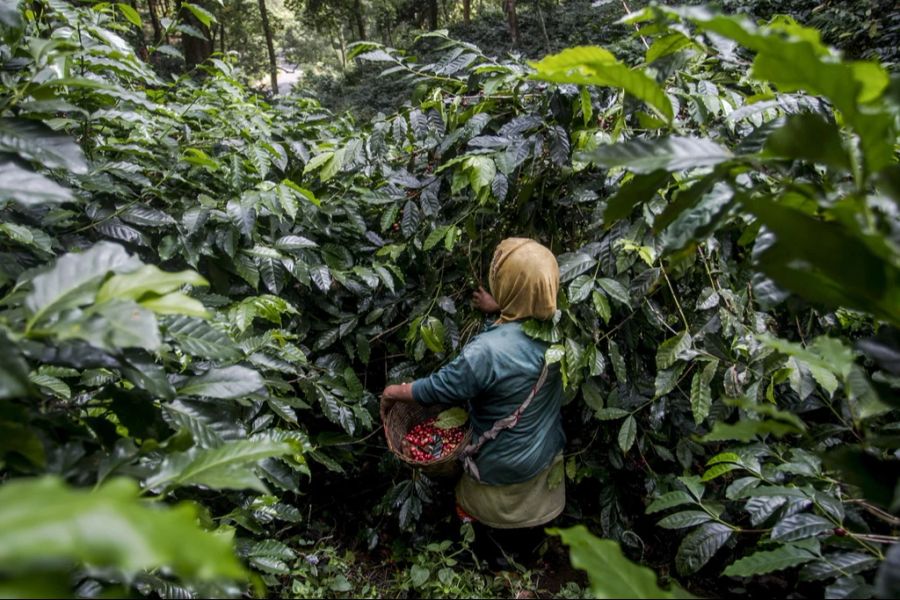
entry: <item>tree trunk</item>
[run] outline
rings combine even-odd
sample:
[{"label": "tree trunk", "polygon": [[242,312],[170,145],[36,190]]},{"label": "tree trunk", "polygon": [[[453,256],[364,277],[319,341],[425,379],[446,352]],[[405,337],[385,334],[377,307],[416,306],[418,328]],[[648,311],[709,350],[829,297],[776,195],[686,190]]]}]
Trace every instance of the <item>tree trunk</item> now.
[{"label": "tree trunk", "polygon": [[[149,56],[146,42],[145,31],[142,26],[137,28],[137,49],[139,57],[144,61],[148,60]],[[138,11],[137,0],[130,0],[129,4],[137,13]]]},{"label": "tree trunk", "polygon": [[181,21],[199,31],[206,39],[202,39],[183,33],[181,37],[182,41],[183,52],[187,66],[190,68],[202,63],[212,54],[213,48],[210,38],[210,29],[197,19],[192,12],[184,8],[180,8],[179,15]]},{"label": "tree trunk", "polygon": [[158,44],[162,43],[163,33],[158,13],[158,9],[155,0],[148,0],[148,11],[150,16],[153,33],[153,43]]},{"label": "tree trunk", "polygon": [[463,20],[465,25],[469,26],[471,22],[471,0],[463,0]]},{"label": "tree trunk", "polygon": [[518,46],[520,41],[516,9],[516,0],[505,0],[505,7],[507,14],[509,32],[514,46]]},{"label": "tree trunk", "polygon": [[224,21],[220,21],[219,26],[219,30],[220,52],[224,55],[226,51],[225,40],[225,28]]},{"label": "tree trunk", "polygon": [[343,28],[339,23],[338,28],[338,36],[340,56],[341,66],[343,72],[346,68],[346,44],[345,37],[343,32]]},{"label": "tree trunk", "polygon": [[268,52],[271,84],[273,96],[278,94],[277,69],[277,62],[271,30],[265,0],[258,0],[263,28]]},{"label": "tree trunk", "polygon": [[546,47],[547,52],[551,52],[551,42],[547,31],[545,22],[544,17],[541,6],[541,0],[535,0],[535,5],[538,15]]},{"label": "tree trunk", "polygon": [[429,30],[437,30],[439,22],[438,19],[438,5],[437,0],[428,0],[428,12]]},{"label": "tree trunk", "polygon": [[360,40],[366,40],[365,17],[361,0],[354,0],[354,18],[358,34]]}]

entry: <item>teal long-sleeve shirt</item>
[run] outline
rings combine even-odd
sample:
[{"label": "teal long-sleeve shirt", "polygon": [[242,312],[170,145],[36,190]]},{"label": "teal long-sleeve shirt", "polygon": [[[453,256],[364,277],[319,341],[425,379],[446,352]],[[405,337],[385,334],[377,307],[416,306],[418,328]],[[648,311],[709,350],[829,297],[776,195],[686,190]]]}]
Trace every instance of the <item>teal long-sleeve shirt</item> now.
[{"label": "teal long-sleeve shirt", "polygon": [[[510,415],[523,403],[541,373],[547,344],[526,336],[519,321],[490,326],[466,345],[459,356],[431,376],[414,381],[412,389],[414,400],[424,405],[439,404],[467,405],[474,435],[479,436],[492,427],[495,421]],[[554,458],[565,446],[565,438],[561,421],[562,384],[558,368],[553,365],[543,386],[515,426],[500,433],[496,439],[487,441],[475,457],[482,482],[491,485],[504,485],[527,481],[549,466]]]}]

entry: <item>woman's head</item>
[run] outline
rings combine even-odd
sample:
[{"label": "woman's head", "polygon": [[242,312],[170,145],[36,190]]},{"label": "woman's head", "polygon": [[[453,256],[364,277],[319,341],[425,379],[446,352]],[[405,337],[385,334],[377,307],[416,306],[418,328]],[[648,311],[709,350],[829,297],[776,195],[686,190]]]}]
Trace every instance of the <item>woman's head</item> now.
[{"label": "woman's head", "polygon": [[551,318],[556,310],[556,301],[559,284],[559,268],[555,257],[550,250],[534,240],[523,238],[509,238],[502,241],[497,247],[490,268],[489,281],[491,292],[501,309],[501,321],[509,321],[528,318],[535,318],[543,320]]}]

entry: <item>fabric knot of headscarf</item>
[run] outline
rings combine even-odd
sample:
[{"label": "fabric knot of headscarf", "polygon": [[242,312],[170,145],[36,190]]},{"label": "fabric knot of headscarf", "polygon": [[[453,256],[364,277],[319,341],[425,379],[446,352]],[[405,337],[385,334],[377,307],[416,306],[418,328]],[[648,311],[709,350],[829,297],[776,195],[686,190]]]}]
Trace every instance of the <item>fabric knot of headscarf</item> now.
[{"label": "fabric knot of headscarf", "polygon": [[556,302],[559,283],[559,270],[557,260],[550,250],[536,241],[528,238],[509,238],[502,241],[497,247],[490,267],[489,282],[491,292],[501,309],[500,322],[506,322],[529,318],[544,320],[551,318],[554,314],[557,306]]}]

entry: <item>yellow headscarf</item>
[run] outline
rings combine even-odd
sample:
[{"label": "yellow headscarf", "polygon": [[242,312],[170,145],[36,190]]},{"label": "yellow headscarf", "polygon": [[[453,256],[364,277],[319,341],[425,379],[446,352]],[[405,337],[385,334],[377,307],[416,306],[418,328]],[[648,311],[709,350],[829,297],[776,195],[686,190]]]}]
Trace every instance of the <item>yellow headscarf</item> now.
[{"label": "yellow headscarf", "polygon": [[549,249],[534,240],[526,238],[507,238],[498,245],[490,267],[489,282],[491,292],[501,309],[500,323],[532,317],[543,320],[551,318],[556,310],[556,301],[559,282],[559,268],[555,257]]}]

